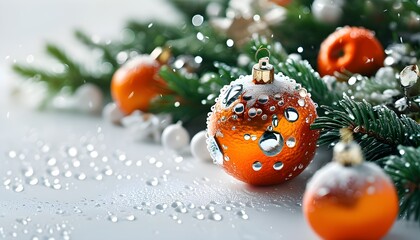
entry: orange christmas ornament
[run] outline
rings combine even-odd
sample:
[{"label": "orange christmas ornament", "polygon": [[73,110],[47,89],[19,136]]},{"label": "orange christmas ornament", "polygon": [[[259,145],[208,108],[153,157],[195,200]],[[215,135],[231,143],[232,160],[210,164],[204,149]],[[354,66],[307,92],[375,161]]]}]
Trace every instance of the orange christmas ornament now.
[{"label": "orange christmas ornament", "polygon": [[381,239],[389,230],[393,224],[398,214],[398,200],[397,193],[393,184],[389,178],[382,170],[382,169],[373,163],[363,162],[363,157],[359,145],[352,141],[344,142],[338,142],[334,148],[334,157],[335,161],[328,164],[317,172],[308,183],[303,200],[303,211],[306,218],[310,225],[316,233],[324,239]]},{"label": "orange christmas ornament", "polygon": [[310,129],[310,125],[317,117],[315,105],[311,99],[309,93],[292,79],[280,74],[275,75],[267,57],[261,59],[253,68],[253,74],[241,77],[223,88],[207,120],[208,148],[215,163],[223,166],[229,174],[240,180],[253,185],[268,185],[277,184],[293,178],[300,174],[310,162],[315,153],[316,143],[319,133]]},{"label": "orange christmas ornament", "polygon": [[161,64],[153,57],[149,55],[140,55],[121,66],[114,74],[111,83],[111,94],[113,99],[124,114],[130,114],[135,110],[139,110],[147,112],[149,109],[150,103],[153,98],[157,97],[161,94],[169,92],[164,81],[158,74]]},{"label": "orange christmas ornament", "polygon": [[347,71],[364,75],[372,75],[383,65],[385,54],[382,46],[371,31],[358,27],[351,27],[347,26],[336,31],[326,38],[321,45],[318,57],[318,70],[321,76],[330,75],[334,75],[334,72],[343,73]]}]

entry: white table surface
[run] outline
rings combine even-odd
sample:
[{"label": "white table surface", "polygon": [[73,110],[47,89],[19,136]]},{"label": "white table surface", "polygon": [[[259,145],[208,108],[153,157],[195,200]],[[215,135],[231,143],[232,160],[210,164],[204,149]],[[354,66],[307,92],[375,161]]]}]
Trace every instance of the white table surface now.
[{"label": "white table surface", "polygon": [[[81,27],[92,33],[101,36],[111,36],[119,30],[127,18],[148,19],[155,18],[178,19],[171,8],[162,1],[93,1],[60,1],[46,0],[28,1],[0,1],[0,152],[0,238],[31,239],[117,239],[318,239],[304,221],[300,205],[306,181],[321,164],[330,158],[326,151],[319,151],[310,167],[294,180],[278,186],[260,188],[252,187],[237,181],[212,164],[200,161],[187,154],[182,156],[166,151],[158,144],[134,141],[125,129],[111,125],[98,117],[59,111],[39,112],[22,105],[10,96],[10,90],[18,78],[9,71],[12,61],[25,61],[28,55],[33,55],[36,63],[42,62],[41,48],[46,39],[61,42],[77,55],[83,56],[82,52],[72,39],[71,30],[75,27]],[[413,222],[397,221],[386,239],[419,239],[420,227]],[[216,222],[214,213],[219,213],[222,219]],[[175,207],[181,203],[184,207]],[[32,175],[27,171],[33,169]]]}]

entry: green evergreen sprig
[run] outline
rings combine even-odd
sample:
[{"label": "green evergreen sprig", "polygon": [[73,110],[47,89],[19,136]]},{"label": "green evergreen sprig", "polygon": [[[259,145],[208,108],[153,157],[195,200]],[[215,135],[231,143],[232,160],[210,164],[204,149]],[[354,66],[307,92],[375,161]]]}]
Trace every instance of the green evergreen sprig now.
[{"label": "green evergreen sprig", "polygon": [[396,153],[399,145],[416,147],[420,146],[420,126],[418,123],[404,115],[399,116],[394,112],[386,107],[381,105],[373,106],[366,101],[356,102],[346,95],[340,100],[336,106],[322,106],[321,108],[325,111],[325,115],[316,119],[310,128],[321,130],[321,135],[318,141],[320,145],[334,144],[339,141],[340,137],[339,129],[344,128],[349,128],[354,134],[355,139],[361,146],[367,160],[374,161],[380,158]]},{"label": "green evergreen sprig", "polygon": [[415,147],[398,146],[398,155],[387,156],[380,160],[384,167],[385,172],[392,178],[398,193],[400,201],[399,208],[400,206],[400,217],[409,220],[420,221],[420,147],[414,148]]}]

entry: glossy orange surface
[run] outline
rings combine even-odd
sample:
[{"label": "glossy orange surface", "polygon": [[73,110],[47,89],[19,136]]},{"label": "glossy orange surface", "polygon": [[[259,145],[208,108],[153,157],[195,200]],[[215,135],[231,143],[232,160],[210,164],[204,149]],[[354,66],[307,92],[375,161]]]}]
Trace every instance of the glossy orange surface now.
[{"label": "glossy orange surface", "polygon": [[[369,181],[370,175],[366,173],[351,177],[357,178],[359,183],[363,181],[363,184],[353,184],[351,179],[346,186],[336,187],[331,187],[331,183],[335,178],[339,178],[347,174],[343,172],[340,177],[336,175],[341,173],[324,174],[330,179],[316,179],[320,183],[315,187],[307,189],[304,196],[303,203],[303,210],[307,220],[316,233],[324,239],[330,240],[343,239],[373,240],[380,239],[386,235],[396,219],[398,212],[398,198],[394,186],[390,180],[382,176],[376,176],[373,181]],[[315,174],[314,178],[318,177]]]},{"label": "glossy orange surface", "polygon": [[[257,101],[253,104],[247,106],[247,100],[243,99],[247,92],[246,86],[243,93],[227,108],[223,106],[222,97],[217,102],[213,111],[208,120],[208,135],[214,137],[223,155],[223,167],[229,174],[242,181],[254,185],[271,185],[280,183],[293,178],[300,174],[310,162],[315,153],[317,140],[319,135],[318,131],[310,130],[310,124],[314,121],[317,116],[314,104],[308,96],[300,97],[298,91],[292,91],[281,94],[281,100],[276,99],[275,95],[268,95],[268,101],[262,104]],[[271,125],[272,129],[268,133],[279,133],[283,141],[280,145],[281,151],[277,154],[273,156],[267,156],[262,149],[259,143]],[[299,116],[297,120],[293,122],[288,121],[285,116],[285,110],[293,107],[297,111]],[[238,114],[234,112],[233,108],[239,104],[244,104],[244,109],[243,113]],[[261,169],[255,170],[252,165],[256,162],[261,162]],[[248,114],[253,108],[260,113],[253,117]],[[273,117],[278,118],[278,125],[273,127]],[[287,141],[294,138],[296,143],[287,145]],[[305,103],[304,107],[298,104],[299,99]],[[277,165],[277,170],[273,167],[277,163],[282,163]]]},{"label": "glossy orange surface", "polygon": [[318,57],[318,71],[321,76],[330,75],[334,75],[334,72],[344,73],[348,71],[352,73],[357,73],[368,76],[374,74],[383,64],[385,56],[383,47],[370,30],[358,27],[349,27],[347,26],[336,31],[327,37],[321,45]]},{"label": "glossy orange surface", "polygon": [[124,66],[117,70],[113,76],[111,84],[111,91],[112,97],[121,110],[124,114],[129,114],[136,110],[140,110],[146,112],[149,110],[150,103],[152,99],[159,96],[159,94],[168,92],[165,82],[160,77],[158,74],[160,67],[159,63],[148,56],[140,56],[136,61]]}]

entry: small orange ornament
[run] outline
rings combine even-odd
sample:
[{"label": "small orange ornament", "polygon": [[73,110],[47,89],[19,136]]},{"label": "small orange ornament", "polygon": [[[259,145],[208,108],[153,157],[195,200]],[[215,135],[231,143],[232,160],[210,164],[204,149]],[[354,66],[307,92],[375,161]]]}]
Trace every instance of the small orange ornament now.
[{"label": "small orange ornament", "polygon": [[161,94],[169,92],[164,81],[158,74],[161,64],[154,58],[149,55],[140,55],[126,63],[117,70],[113,76],[111,84],[111,91],[112,97],[121,110],[126,114],[130,114],[135,110],[139,110],[147,112],[149,109],[150,103],[153,98],[157,97]]},{"label": "small orange ornament", "polygon": [[334,32],[325,39],[321,45],[318,57],[318,70],[321,76],[330,75],[334,75],[334,72],[343,73],[347,71],[364,75],[371,75],[377,71],[383,65],[385,54],[382,46],[371,31],[363,28],[346,26]]},{"label": "small orange ornament", "polygon": [[273,66],[268,63],[268,58],[263,58],[253,67],[253,75],[243,76],[223,88],[207,120],[208,148],[215,163],[222,165],[229,174],[240,180],[253,185],[268,185],[277,184],[295,177],[303,171],[315,154],[316,144],[319,133],[310,129],[310,125],[317,117],[315,105],[311,99],[310,94],[295,81],[281,74],[274,75]]},{"label": "small orange ornament", "polygon": [[387,233],[393,224],[398,214],[398,198],[394,185],[386,174],[376,164],[363,162],[361,150],[359,145],[353,142],[339,142],[334,149],[334,158],[336,161],[328,164],[317,172],[309,182],[306,189],[303,200],[303,211],[307,220],[316,233],[324,239],[367,239],[371,240],[380,239]]},{"label": "small orange ornament", "polygon": [[293,1],[291,0],[271,0],[271,1],[280,6],[284,6],[283,7],[288,5]]}]

